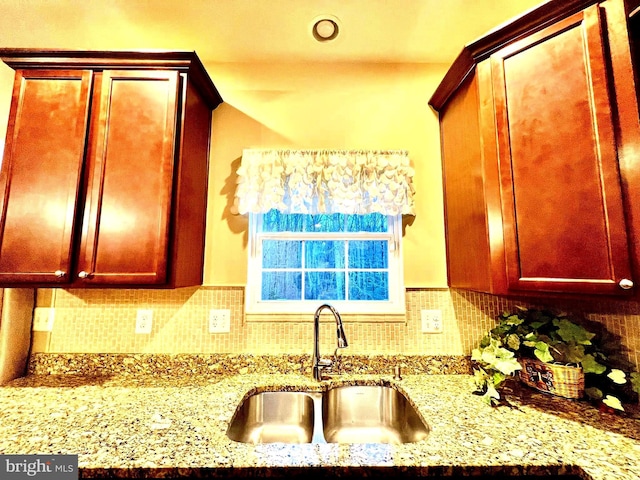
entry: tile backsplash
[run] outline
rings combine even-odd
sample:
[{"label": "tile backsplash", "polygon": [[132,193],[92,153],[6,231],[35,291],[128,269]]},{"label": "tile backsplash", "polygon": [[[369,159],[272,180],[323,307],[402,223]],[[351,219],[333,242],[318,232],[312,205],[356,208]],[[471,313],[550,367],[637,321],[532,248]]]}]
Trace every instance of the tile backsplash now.
[{"label": "tile backsplash", "polygon": [[[313,346],[313,311],[307,315],[253,316],[244,314],[244,287],[195,287],[172,290],[105,289],[87,290],[40,290],[35,313],[36,319],[48,318],[53,312],[54,320],[52,332],[34,332],[32,350],[36,352],[59,353],[203,353],[298,354],[311,353]],[[406,289],[406,316],[374,316],[342,315],[350,347],[340,352],[344,355],[390,354],[403,355],[468,355],[485,332],[493,326],[497,315],[518,305],[540,306],[530,300],[506,298],[454,289]],[[640,306],[639,302],[596,300],[588,302],[582,301],[545,301],[542,306],[580,314],[605,326],[610,332],[620,336],[629,360],[638,367],[640,358]],[[231,316],[230,333],[208,333],[208,313],[210,309],[229,309]],[[437,309],[442,311],[443,333],[435,334],[421,332],[421,309]],[[331,315],[323,315],[321,330],[321,352],[332,354],[335,347],[335,327]],[[153,309],[153,323],[151,334],[135,334],[136,313],[138,309]]]}]

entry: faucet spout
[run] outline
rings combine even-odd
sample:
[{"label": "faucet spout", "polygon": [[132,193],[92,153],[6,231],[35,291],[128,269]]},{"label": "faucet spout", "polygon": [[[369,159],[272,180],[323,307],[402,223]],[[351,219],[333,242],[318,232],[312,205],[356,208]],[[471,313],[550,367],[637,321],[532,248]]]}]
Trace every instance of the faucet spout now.
[{"label": "faucet spout", "polygon": [[345,334],[341,317],[338,312],[334,310],[333,312],[336,319],[337,329],[337,348],[344,348],[348,347],[348,342]]},{"label": "faucet spout", "polygon": [[331,367],[333,361],[326,359],[322,359],[319,348],[319,335],[320,315],[324,309],[329,309],[334,317],[336,322],[337,344],[337,348],[346,348],[348,344],[344,330],[342,320],[340,315],[334,307],[328,304],[322,304],[316,311],[314,317],[314,341],[313,362],[313,366],[312,370],[314,379],[318,381],[322,380],[322,369]]}]

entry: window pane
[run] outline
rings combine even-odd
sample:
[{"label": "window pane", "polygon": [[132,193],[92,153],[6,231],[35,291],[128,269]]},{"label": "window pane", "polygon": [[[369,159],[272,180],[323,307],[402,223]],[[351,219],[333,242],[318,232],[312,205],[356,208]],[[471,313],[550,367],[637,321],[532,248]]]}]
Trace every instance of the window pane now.
[{"label": "window pane", "polygon": [[388,272],[349,272],[349,300],[388,300]]},{"label": "window pane", "polygon": [[[249,278],[247,282],[248,310],[252,313],[275,312],[297,312],[309,307],[306,302],[334,302],[347,311],[364,312],[378,311],[385,312],[402,308],[402,300],[398,291],[389,292],[389,287],[403,284],[401,279],[396,278],[398,266],[398,252],[389,250],[391,241],[401,242],[400,233],[393,228],[389,216],[378,214],[358,215],[336,214],[286,214],[274,209],[266,214],[251,214]],[[397,222],[399,218],[394,217],[392,221]]]},{"label": "window pane", "polygon": [[388,232],[388,222],[386,216],[378,213],[371,213],[373,214],[361,215],[349,215],[347,222],[347,232]]},{"label": "window pane", "polygon": [[307,241],[305,244],[305,268],[344,268],[345,262],[345,241]]},{"label": "window pane", "polygon": [[300,214],[284,214],[277,210],[271,210],[263,215],[262,220],[262,232],[303,232],[303,224],[307,221],[308,215]]},{"label": "window pane", "polygon": [[263,268],[301,268],[302,248],[302,242],[294,240],[289,241],[281,240],[264,240],[262,243],[262,264]]},{"label": "window pane", "polygon": [[307,218],[305,222],[304,231],[307,232],[343,232],[345,229],[345,222],[347,215],[341,214],[318,214],[316,215],[306,215]]},{"label": "window pane", "polygon": [[345,300],[345,276],[344,272],[305,272],[305,300]]},{"label": "window pane", "polygon": [[378,268],[387,268],[388,264],[388,241],[384,240],[374,241],[350,241],[348,245],[349,264],[349,268],[367,269]]},{"label": "window pane", "polygon": [[262,273],[262,289],[261,300],[300,300],[302,288],[301,283],[302,277],[301,272],[287,272],[270,271]]}]

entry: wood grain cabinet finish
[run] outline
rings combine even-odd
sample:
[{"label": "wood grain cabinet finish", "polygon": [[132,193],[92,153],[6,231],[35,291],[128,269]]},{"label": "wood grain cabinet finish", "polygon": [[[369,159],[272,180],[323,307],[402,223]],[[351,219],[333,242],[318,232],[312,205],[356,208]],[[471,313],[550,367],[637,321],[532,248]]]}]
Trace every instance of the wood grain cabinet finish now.
[{"label": "wood grain cabinet finish", "polygon": [[449,286],[499,294],[573,294],[634,295],[638,273],[638,205],[638,111],[625,6],[623,0],[598,1],[550,1],[464,49],[429,102],[439,115],[441,130]]},{"label": "wood grain cabinet finish", "polygon": [[0,286],[141,287],[178,287],[202,284],[209,144],[212,111],[222,100],[194,52],[141,53],[131,52],[89,52],[1,50],[0,57],[16,71],[3,164],[0,174]]}]

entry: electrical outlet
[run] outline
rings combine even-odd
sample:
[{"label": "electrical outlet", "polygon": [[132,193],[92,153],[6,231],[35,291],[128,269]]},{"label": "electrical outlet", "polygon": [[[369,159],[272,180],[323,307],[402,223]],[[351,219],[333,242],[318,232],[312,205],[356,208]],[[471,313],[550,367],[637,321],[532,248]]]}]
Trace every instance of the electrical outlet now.
[{"label": "electrical outlet", "polygon": [[443,333],[443,328],[442,311],[437,309],[433,310],[421,310],[422,333]]},{"label": "electrical outlet", "polygon": [[[39,331],[52,332],[53,326],[55,315],[55,308],[49,308],[47,309],[41,309],[34,317],[32,329],[34,331]],[[48,312],[43,311],[48,309]]]},{"label": "electrical outlet", "polygon": [[150,334],[152,329],[153,313],[152,309],[137,309],[135,332],[137,334]]},{"label": "electrical outlet", "polygon": [[230,310],[226,309],[211,309],[209,312],[209,333],[230,333]]}]

